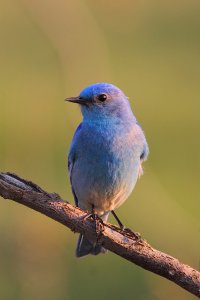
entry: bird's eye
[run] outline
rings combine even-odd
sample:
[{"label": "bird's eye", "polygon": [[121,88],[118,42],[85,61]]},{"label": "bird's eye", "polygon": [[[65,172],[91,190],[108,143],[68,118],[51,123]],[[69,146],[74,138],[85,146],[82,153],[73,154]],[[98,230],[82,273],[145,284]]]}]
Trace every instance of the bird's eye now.
[{"label": "bird's eye", "polygon": [[98,94],[98,99],[99,101],[103,102],[107,99],[107,95],[105,94],[100,94],[99,96]]}]

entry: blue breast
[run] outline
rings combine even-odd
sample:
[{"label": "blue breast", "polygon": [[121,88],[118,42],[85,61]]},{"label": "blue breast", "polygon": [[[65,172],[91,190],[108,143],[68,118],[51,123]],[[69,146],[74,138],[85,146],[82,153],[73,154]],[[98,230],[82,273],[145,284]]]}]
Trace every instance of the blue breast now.
[{"label": "blue breast", "polygon": [[[134,129],[130,127],[124,127],[123,124],[116,124],[111,126],[107,123],[96,126],[93,124],[83,123],[81,128],[82,134],[80,135],[81,151],[79,147],[78,160],[78,164],[79,172],[85,174],[81,181],[85,191],[88,185],[88,189],[94,188],[96,192],[101,193],[110,194],[114,193],[116,189],[123,185],[127,185],[127,192],[133,188],[137,179],[140,162],[140,157],[142,152],[141,145],[137,140],[132,132]],[[134,124],[130,125],[134,127]],[[92,139],[91,136],[91,131],[92,133]]]}]

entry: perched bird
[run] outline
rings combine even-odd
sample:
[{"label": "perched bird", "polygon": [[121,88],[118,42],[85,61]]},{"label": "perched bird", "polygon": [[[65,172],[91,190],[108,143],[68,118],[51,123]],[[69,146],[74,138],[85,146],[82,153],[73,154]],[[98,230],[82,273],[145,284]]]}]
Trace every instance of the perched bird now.
[{"label": "perched bird", "polygon": [[[114,212],[128,197],[132,191],[138,178],[143,173],[142,168],[142,162],[147,159],[149,149],[144,134],[131,109],[128,99],[122,91],[114,85],[106,83],[96,83],[85,88],[79,96],[65,99],[70,102],[80,104],[83,120],[77,128],[73,138],[68,157],[68,167],[71,185],[76,205],[82,209],[97,214],[105,223],[111,211],[121,227],[123,226]],[[77,258],[89,254],[97,255],[101,252],[105,252],[105,249],[101,246],[91,242],[81,234],[79,238],[76,252]]]}]

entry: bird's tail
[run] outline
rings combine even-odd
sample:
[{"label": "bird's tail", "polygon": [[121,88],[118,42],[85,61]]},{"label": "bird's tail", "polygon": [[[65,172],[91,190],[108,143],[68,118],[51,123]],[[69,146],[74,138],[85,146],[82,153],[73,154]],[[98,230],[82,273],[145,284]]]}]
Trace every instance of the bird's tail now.
[{"label": "bird's tail", "polygon": [[[100,245],[97,244],[90,241],[82,234],[80,234],[77,245],[76,252],[76,256],[78,257],[82,257],[88,255],[88,254],[97,255],[101,253],[106,253],[107,251],[105,248]],[[105,215],[101,217],[103,221],[106,221],[108,217],[108,214]]]},{"label": "bird's tail", "polygon": [[80,234],[77,245],[76,252],[76,256],[79,257],[85,256],[89,254],[96,255],[98,255],[100,253],[105,253],[106,251],[107,250],[100,245],[97,245],[91,242],[85,237],[81,234]]}]

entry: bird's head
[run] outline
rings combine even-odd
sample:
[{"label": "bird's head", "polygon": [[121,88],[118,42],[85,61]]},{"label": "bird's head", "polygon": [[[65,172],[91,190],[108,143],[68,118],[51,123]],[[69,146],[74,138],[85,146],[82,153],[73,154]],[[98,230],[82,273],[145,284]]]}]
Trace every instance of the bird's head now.
[{"label": "bird's head", "polygon": [[89,118],[114,117],[127,117],[132,114],[128,99],[122,91],[118,88],[112,84],[104,83],[97,83],[89,86],[82,90],[79,96],[75,97],[67,98],[66,100],[73,103],[77,103],[81,105],[81,110],[84,118]]}]

